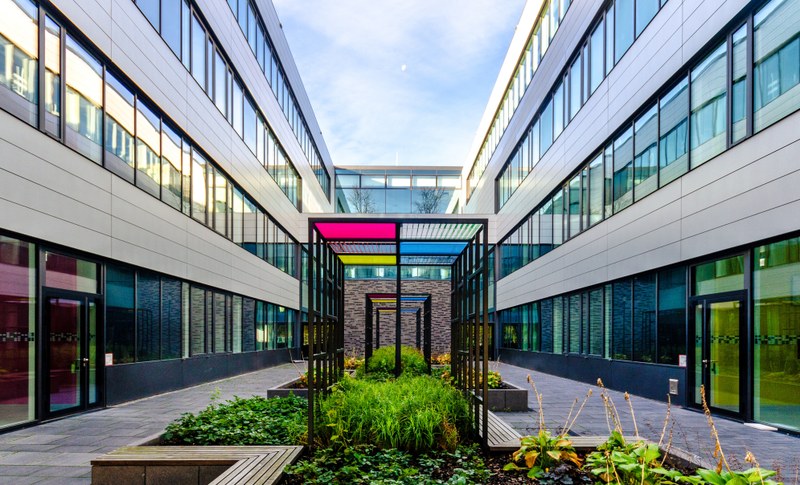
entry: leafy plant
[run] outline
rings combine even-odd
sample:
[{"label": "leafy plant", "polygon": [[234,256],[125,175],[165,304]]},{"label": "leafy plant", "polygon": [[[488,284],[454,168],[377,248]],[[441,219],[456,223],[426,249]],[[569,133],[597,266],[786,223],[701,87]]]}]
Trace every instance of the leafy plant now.
[{"label": "leafy plant", "polygon": [[[502,378],[501,374],[497,371],[489,371],[487,374],[487,383],[489,389],[498,389],[502,387]],[[479,383],[482,384],[482,381]]]},{"label": "leafy plant", "polygon": [[341,447],[372,444],[385,449],[394,448],[416,452],[423,452],[435,449],[454,450],[468,430],[469,418],[467,401],[458,391],[439,380],[429,376],[401,377],[395,381],[379,382],[351,378],[345,376],[334,391],[320,403],[321,423],[317,426],[320,441],[323,446],[335,445]]},{"label": "leafy plant", "polygon": [[521,471],[527,470],[529,478],[539,478],[551,468],[563,462],[572,462],[576,467],[581,467],[581,461],[574,449],[570,440],[563,435],[553,436],[546,430],[542,429],[536,436],[527,436],[522,438],[520,448],[512,454],[512,461],[503,467],[508,472],[512,470]]},{"label": "leafy plant", "polygon": [[349,356],[344,359],[344,368],[348,370],[354,370],[358,369],[364,365],[364,358],[359,358],[355,356]]},{"label": "leafy plant", "polygon": [[294,396],[269,399],[255,396],[245,399],[237,397],[221,404],[213,403],[197,414],[185,413],[177,420],[167,426],[164,436],[166,444],[180,445],[298,445],[306,432],[307,400]]},{"label": "leafy plant", "polygon": [[380,484],[440,484],[483,483],[487,481],[490,474],[480,455],[476,446],[460,446],[453,452],[440,451],[417,455],[394,449],[382,450],[372,445],[364,445],[341,450],[329,447],[318,450],[313,456],[285,469],[289,483],[318,484],[342,483],[355,484],[375,483]]},{"label": "leafy plant", "polygon": [[433,362],[440,365],[450,365],[451,363],[451,354],[449,353],[444,353],[434,356],[432,359]]},{"label": "leafy plant", "polygon": [[657,444],[648,444],[642,441],[629,444],[618,430],[614,430],[608,440],[595,451],[587,455],[585,468],[605,483],[637,485],[641,484],[656,485],[664,485],[675,484],[686,478],[680,471],[667,469],[663,465],[661,450]]},{"label": "leafy plant", "polygon": [[[428,366],[422,353],[415,348],[407,346],[401,346],[401,373],[407,375],[419,375],[428,374]],[[395,371],[395,346],[382,347],[375,351],[367,364],[367,371],[387,374],[392,375]]]},{"label": "leafy plant", "polygon": [[698,470],[697,475],[684,480],[690,483],[707,483],[713,485],[745,485],[755,483],[769,485],[779,485],[779,483],[771,480],[767,480],[768,478],[776,475],[776,471],[766,470],[762,470],[758,466],[744,471],[715,471],[704,469]]}]

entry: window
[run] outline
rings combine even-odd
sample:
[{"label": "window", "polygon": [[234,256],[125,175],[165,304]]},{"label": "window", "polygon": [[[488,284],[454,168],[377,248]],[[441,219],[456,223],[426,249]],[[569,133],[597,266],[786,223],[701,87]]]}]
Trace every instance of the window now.
[{"label": "window", "polygon": [[257,235],[256,206],[247,198],[245,198],[243,206],[243,247],[252,254],[257,254]]},{"label": "window", "polygon": [[538,212],[539,212],[540,229],[539,246],[539,255],[542,256],[549,252],[553,247],[553,206],[552,199],[548,199]]},{"label": "window", "polygon": [[688,171],[688,119],[689,101],[688,80],[685,78],[659,100],[659,115],[660,119],[659,146],[660,187],[665,185]]},{"label": "window", "polygon": [[643,362],[656,362],[656,277],[654,272],[633,278],[633,360]]},{"label": "window", "polygon": [[161,130],[161,147],[162,151],[161,164],[161,200],[177,210],[181,210],[182,200],[182,160],[181,139],[174,130],[169,127],[164,123]]},{"label": "window", "polygon": [[161,35],[167,44],[178,57],[181,58],[181,0],[161,0]]},{"label": "window", "polygon": [[605,149],[603,153],[604,164],[604,210],[605,218],[610,217],[613,213],[613,178],[614,174],[613,155],[613,145],[609,144]]},{"label": "window", "polygon": [[606,31],[605,40],[605,74],[608,75],[615,65],[614,48],[614,27],[615,23],[614,18],[614,6],[612,3],[606,12],[605,17],[606,26],[605,33]]},{"label": "window", "polygon": [[756,420],[778,425],[796,430],[800,429],[800,414],[794,411],[800,403],[800,395],[790,383],[796,379],[800,365],[800,355],[797,350],[800,331],[800,287],[797,283],[797,276],[800,272],[800,238],[792,238],[756,248],[753,253],[754,357],[754,416]]},{"label": "window", "polygon": [[242,352],[250,352],[255,350],[256,333],[255,330],[256,304],[255,300],[245,297],[242,301]]},{"label": "window", "polygon": [[201,88],[206,89],[206,33],[196,15],[193,15],[191,29],[191,72],[196,81],[200,84]]},{"label": "window", "polygon": [[220,52],[215,50],[214,67],[214,100],[217,107],[227,118],[228,95],[228,71],[227,66]]},{"label": "window", "polygon": [[553,353],[553,299],[547,299],[540,302],[541,337],[541,352],[546,352]]},{"label": "window", "polygon": [[193,150],[192,157],[191,189],[192,213],[192,217],[202,223],[206,224],[206,170],[207,164],[204,158],[195,150]]},{"label": "window", "polygon": [[541,132],[540,145],[541,155],[544,155],[552,144],[553,140],[553,105],[552,101],[548,101],[540,116],[541,126],[540,124]]},{"label": "window", "polygon": [[564,214],[565,210],[564,191],[559,189],[553,197],[553,248],[560,246],[564,239]]},{"label": "window", "polygon": [[161,171],[160,146],[160,118],[141,101],[137,100],[136,133],[137,131],[136,185],[157,198],[160,196],[160,175]]},{"label": "window", "polygon": [[747,26],[745,24],[732,35],[731,94],[731,141],[734,143],[745,137],[747,133],[746,120],[747,115],[746,102],[747,49],[746,51],[747,37]]},{"label": "window", "polygon": [[697,66],[691,72],[691,121],[690,125],[691,133],[691,164],[692,168],[700,165],[723,151],[726,146],[726,98],[727,68],[726,44],[722,44],[712,52]]},{"label": "window", "polygon": [[569,295],[568,300],[569,315],[568,322],[568,338],[567,342],[568,346],[567,352],[571,353],[581,353],[581,325],[583,320],[581,300],[582,300],[582,293]]},{"label": "window", "polygon": [[233,214],[232,221],[232,231],[231,235],[234,243],[240,246],[244,244],[243,234],[244,197],[238,188],[234,188],[232,194],[233,194],[232,209]]},{"label": "window", "polygon": [[181,354],[182,322],[182,282],[176,279],[161,277],[161,350],[161,359],[171,359],[180,358]]},{"label": "window", "polygon": [[134,297],[134,271],[114,265],[108,264],[106,268],[106,326],[105,330],[106,352],[112,354],[113,364],[132,363],[135,358],[135,320]]},{"label": "window", "polygon": [[192,286],[190,296],[190,355],[197,355],[206,353],[206,337],[206,292],[201,288]]},{"label": "window", "polygon": [[601,18],[601,20],[592,33],[589,43],[590,49],[590,61],[589,80],[590,92],[593,93],[599,86],[605,76],[604,65],[604,22]]},{"label": "window", "polygon": [[38,118],[37,106],[38,102],[38,10],[35,4],[27,0],[0,0],[0,9],[3,13],[4,20],[0,25],[0,94],[0,106],[25,121],[35,126]]},{"label": "window", "polygon": [[582,83],[581,58],[579,55],[574,61],[570,69],[569,77],[570,89],[569,101],[570,114],[569,119],[571,120],[576,116],[582,105],[582,98],[581,87]]},{"label": "window", "polygon": [[659,0],[636,0],[636,37],[638,37],[658,12],[660,7]]},{"label": "window", "polygon": [[578,173],[569,181],[567,189],[568,197],[568,221],[569,225],[568,229],[569,239],[577,235],[581,232],[581,200],[582,196],[581,177],[581,173]]},{"label": "window", "polygon": [[227,351],[227,330],[226,326],[227,320],[226,295],[219,292],[210,292],[213,296],[213,353],[223,353]]},{"label": "window", "polygon": [[604,318],[604,296],[602,288],[597,288],[589,291],[588,307],[588,314],[589,320],[588,324],[589,330],[589,340],[588,353],[592,355],[603,356],[603,340]]},{"label": "window", "polygon": [[633,154],[632,131],[630,127],[614,140],[613,163],[614,168],[613,185],[613,191],[614,195],[613,204],[613,209],[615,213],[625,208],[631,204],[633,200],[632,194],[633,184]]},{"label": "window", "polygon": [[134,131],[135,121],[134,96],[132,92],[115,78],[111,73],[107,73],[105,87],[106,110],[105,115],[105,164],[106,168],[133,184],[134,179],[135,157],[135,144]]},{"label": "window", "polygon": [[249,97],[244,97],[243,112],[244,119],[243,120],[243,139],[250,150],[254,155],[256,152],[256,121],[255,110]]},{"label": "window", "polygon": [[604,204],[603,193],[604,178],[603,169],[603,159],[601,153],[595,159],[590,162],[588,170],[589,170],[588,182],[589,186],[588,202],[588,226],[591,226],[603,220],[603,208]]},{"label": "window", "polygon": [[137,361],[159,360],[160,356],[160,339],[161,335],[160,322],[161,313],[160,308],[160,278],[156,275],[140,271],[137,276],[136,295],[136,319]]},{"label": "window", "polygon": [[237,80],[233,80],[232,112],[233,118],[233,127],[240,137],[243,137],[244,133],[243,128],[243,92],[241,84]]},{"label": "window", "polygon": [[693,268],[693,295],[706,295],[740,290],[744,290],[744,261],[743,256],[739,255],[706,263],[700,264]]},{"label": "window", "polygon": [[615,11],[614,45],[615,49],[614,63],[617,63],[632,44],[634,40],[634,0],[617,0],[614,5]]},{"label": "window", "polygon": [[797,0],[772,0],[756,13],[754,19],[754,111],[754,131],[758,132],[800,107],[800,102],[798,97],[800,78],[800,13]]},{"label": "window", "polygon": [[65,38],[67,47],[66,62],[66,143],[73,148],[98,164],[102,163],[102,140],[103,110],[102,106],[103,84],[103,66],[69,35]]},{"label": "window", "polygon": [[154,28],[159,32],[159,18],[160,14],[159,7],[159,0],[136,0],[136,3],[144,15]]},{"label": "window", "polygon": [[611,358],[622,360],[630,360],[632,355],[631,344],[631,280],[623,280],[612,283],[612,295],[611,299],[612,303],[612,353]]},{"label": "window", "polygon": [[190,60],[191,58],[191,33],[190,29],[191,19],[191,12],[187,0],[182,0],[181,5],[181,58],[183,63],[187,70],[190,70],[191,66]]},{"label": "window", "polygon": [[658,108],[654,105],[634,122],[634,146],[635,150],[634,167],[634,188],[635,202],[656,190],[658,186]]},{"label": "window", "polygon": [[554,117],[553,126],[553,140],[557,139],[565,127],[564,96],[564,83],[559,83],[554,90],[553,101],[553,113]]},{"label": "window", "polygon": [[214,229],[223,236],[228,236],[227,222],[228,214],[228,203],[227,199],[228,191],[228,182],[225,176],[217,169],[209,172],[209,180],[213,182],[213,188],[210,183],[210,189],[213,189],[213,199],[209,197],[212,201]]},{"label": "window", "polygon": [[686,352],[686,270],[683,266],[678,268],[665,270],[658,272],[658,363],[677,365],[679,361],[679,354]]},{"label": "window", "polygon": [[58,138],[61,137],[61,46],[60,38],[61,28],[47,15],[45,21],[45,46],[44,50],[45,60],[45,83],[44,88],[45,118],[44,127],[47,132]]}]

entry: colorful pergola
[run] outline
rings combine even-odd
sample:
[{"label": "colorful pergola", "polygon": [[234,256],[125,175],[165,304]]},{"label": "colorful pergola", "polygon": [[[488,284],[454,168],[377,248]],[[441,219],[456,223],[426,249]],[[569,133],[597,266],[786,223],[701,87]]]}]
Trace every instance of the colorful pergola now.
[{"label": "colorful pergola", "polygon": [[[468,397],[473,418],[473,428],[480,439],[485,441],[488,433],[488,408],[484,406],[482,397],[488,394],[486,379],[479,377],[488,373],[489,346],[488,307],[489,248],[487,220],[453,217],[406,219],[350,217],[309,218],[307,281],[308,285],[309,399],[308,444],[313,447],[316,404],[321,396],[329,392],[344,371],[344,266],[349,265],[396,266],[396,291],[391,302],[402,309],[395,312],[395,335],[400,337],[403,298],[401,267],[423,265],[451,267],[451,364],[456,386]],[[396,372],[400,371],[400,345],[395,345]],[[430,330],[424,336],[428,344],[426,359],[430,361]]]},{"label": "colorful pergola", "polygon": [[[401,313],[414,313],[416,317],[416,347],[423,352],[429,371],[431,363],[431,329],[432,319],[431,296],[428,292],[423,294],[401,294],[399,307]],[[365,367],[373,352],[373,329],[374,331],[374,349],[380,348],[380,321],[381,315],[396,315],[398,306],[396,294],[386,293],[371,293],[366,295],[365,300]],[[403,307],[403,303],[410,304],[417,304],[416,307]],[[400,368],[396,365],[396,374],[399,375]],[[396,339],[399,344],[400,334],[396,334]]]}]

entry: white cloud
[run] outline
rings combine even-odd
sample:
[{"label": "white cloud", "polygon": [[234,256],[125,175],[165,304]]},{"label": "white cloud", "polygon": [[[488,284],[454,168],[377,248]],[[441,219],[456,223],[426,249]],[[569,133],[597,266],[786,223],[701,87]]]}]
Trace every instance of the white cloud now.
[{"label": "white cloud", "polygon": [[401,164],[422,165],[463,164],[523,5],[524,0],[484,1],[444,1],[400,0],[379,2],[363,0],[324,1],[275,0],[277,10],[333,160],[337,165],[394,164],[397,155]]}]

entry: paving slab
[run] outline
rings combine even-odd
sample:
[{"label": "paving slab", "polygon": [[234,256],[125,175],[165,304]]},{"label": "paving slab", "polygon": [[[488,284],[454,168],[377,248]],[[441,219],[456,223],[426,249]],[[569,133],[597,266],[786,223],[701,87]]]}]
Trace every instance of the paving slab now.
[{"label": "paving slab", "polygon": [[186,412],[196,412],[208,406],[212,394],[219,388],[220,400],[230,399],[234,396],[247,397],[254,395],[266,396],[267,389],[297,376],[298,370],[294,365],[286,364],[200,385],[49,422],[0,435],[0,485],[24,485],[31,484],[56,485],[90,484],[90,459],[163,431],[165,426]]},{"label": "paving slab", "polygon": [[[609,429],[606,417],[606,409],[600,396],[601,389],[594,385],[563,378],[528,369],[500,363],[498,369],[506,381],[528,389],[527,376],[531,376],[542,398],[542,405],[547,429],[558,430],[564,426],[574,402],[578,399],[573,412],[577,411],[587,391],[591,389],[592,394],[569,432],[574,435],[609,435]],[[714,422],[719,434],[723,449],[729,462],[743,469],[751,467],[743,461],[747,451],[751,451],[763,467],[779,471],[782,479],[789,483],[794,483],[800,467],[800,437],[776,431],[755,429],[735,420],[714,416]],[[672,405],[669,411],[670,417],[668,433],[671,429],[673,445],[709,461],[713,461],[714,445],[705,415],[699,410]],[[666,403],[632,395],[631,402],[639,433],[643,437],[658,442],[661,437],[668,408]],[[529,411],[525,413],[494,413],[504,419],[521,434],[528,435],[538,431],[538,406],[533,392],[529,392]],[[623,430],[626,435],[634,433],[634,420],[623,392],[607,391],[619,414]]]}]

